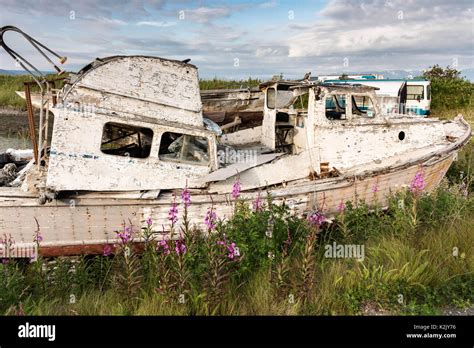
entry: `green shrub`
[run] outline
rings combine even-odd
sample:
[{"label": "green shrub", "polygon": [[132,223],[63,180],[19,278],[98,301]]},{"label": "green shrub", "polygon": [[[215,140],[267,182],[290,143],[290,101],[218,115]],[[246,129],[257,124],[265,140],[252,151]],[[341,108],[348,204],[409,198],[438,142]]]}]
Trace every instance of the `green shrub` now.
[{"label": "green shrub", "polygon": [[468,106],[472,106],[474,88],[474,84],[463,77],[461,77],[461,72],[453,68],[449,67],[443,68],[438,65],[434,65],[428,69],[423,73],[423,77],[429,79],[431,82],[431,109],[435,111],[440,110],[448,110]]},{"label": "green shrub", "polygon": [[198,82],[201,90],[224,89],[237,89],[257,87],[262,81],[258,79],[254,79],[250,77],[246,80],[225,80],[215,77],[210,80],[206,80],[202,79]]}]

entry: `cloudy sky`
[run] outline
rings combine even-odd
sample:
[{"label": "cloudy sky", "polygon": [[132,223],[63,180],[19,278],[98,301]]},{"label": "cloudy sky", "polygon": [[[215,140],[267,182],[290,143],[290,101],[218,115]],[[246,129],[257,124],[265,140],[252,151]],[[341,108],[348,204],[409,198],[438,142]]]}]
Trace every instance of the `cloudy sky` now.
[{"label": "cloudy sky", "polygon": [[[191,62],[199,67],[200,77],[245,78],[249,76],[265,78],[281,72],[287,77],[302,77],[305,72],[312,71],[313,75],[346,72],[367,72],[393,70],[420,70],[434,64],[455,66],[462,70],[474,68],[474,6],[472,0],[443,1],[437,0],[369,0],[287,1],[281,0],[241,1],[91,0],[46,0],[36,1],[0,0],[0,24],[17,26],[60,54],[68,57],[67,70],[77,70],[95,58],[113,55],[150,55],[178,59],[191,58]],[[50,70],[49,66],[14,33],[7,33],[4,38],[8,45],[22,53],[41,69]],[[0,69],[18,69],[4,52],[0,50]]]}]

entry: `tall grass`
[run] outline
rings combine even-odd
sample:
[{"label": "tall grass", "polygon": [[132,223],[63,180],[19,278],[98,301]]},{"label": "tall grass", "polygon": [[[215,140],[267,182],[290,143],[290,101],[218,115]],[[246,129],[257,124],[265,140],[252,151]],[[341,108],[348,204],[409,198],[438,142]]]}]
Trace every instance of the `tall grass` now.
[{"label": "tall grass", "polygon": [[24,82],[34,81],[30,76],[26,75],[0,75],[0,106],[8,106],[14,108],[22,110],[26,110],[26,106],[25,101],[16,94],[15,91],[24,91]]},{"label": "tall grass", "polygon": [[[213,233],[209,238],[186,224],[185,217],[171,226],[178,240],[166,242],[155,240],[150,233],[153,221],[140,232],[124,225],[118,233],[116,247],[112,249],[114,255],[89,257],[44,259],[28,264],[10,260],[0,265],[0,311],[5,314],[50,315],[142,315],[165,314],[178,315],[329,314],[440,314],[444,306],[469,307],[473,305],[474,267],[474,198],[445,182],[438,190],[418,197],[408,191],[391,198],[393,202],[388,211],[377,210],[377,224],[364,206],[353,207],[349,204],[331,223],[324,221],[324,216],[303,218],[292,215],[288,207],[274,204],[269,197],[261,209],[255,210],[236,199],[234,216],[228,221],[216,221],[208,227]],[[334,244],[359,244],[365,247],[364,259],[327,257],[324,246]],[[132,240],[140,235],[148,235],[148,246],[142,254],[136,253]],[[417,211],[418,222],[413,230],[401,231],[399,227],[409,225],[413,205]]]},{"label": "tall grass", "polygon": [[[24,83],[34,81],[30,75],[6,75],[0,74],[0,107],[9,107],[21,110],[26,110],[26,105],[24,100],[15,93],[17,91],[24,91]],[[51,74],[44,76],[48,79],[54,79],[58,77],[57,75]],[[39,89],[34,83],[31,87],[33,92]],[[58,88],[61,86],[59,82],[56,87]]]}]

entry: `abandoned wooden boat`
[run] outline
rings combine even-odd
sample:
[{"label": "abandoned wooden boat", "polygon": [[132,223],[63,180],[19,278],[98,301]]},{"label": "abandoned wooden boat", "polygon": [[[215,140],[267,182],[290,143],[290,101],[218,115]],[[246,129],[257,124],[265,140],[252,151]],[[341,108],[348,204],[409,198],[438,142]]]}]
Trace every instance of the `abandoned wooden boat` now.
[{"label": "abandoned wooden boat", "polygon": [[192,204],[187,209],[191,223],[203,227],[205,214],[211,205],[219,218],[230,217],[234,209],[231,194],[234,181],[240,180],[242,201],[251,203],[262,192],[268,191],[276,201],[287,204],[295,213],[303,214],[319,210],[330,217],[342,202],[363,200],[385,205],[388,194],[408,186],[417,173],[422,173],[428,191],[439,184],[459,150],[470,139],[471,129],[461,116],[449,121],[411,117],[406,115],[382,116],[372,87],[306,83],[299,81],[271,81],[260,86],[264,96],[263,125],[219,136],[204,125],[197,67],[184,62],[148,56],[115,56],[94,61],[75,75],[71,75],[62,89],[56,92],[45,88],[43,104],[54,116],[52,138],[41,129],[36,156],[36,165],[30,165],[16,187],[0,187],[0,235],[11,235],[18,247],[9,256],[27,256],[34,252],[33,234],[39,228],[43,236],[40,252],[46,255],[69,255],[83,253],[101,253],[105,244],[116,243],[116,232],[124,222],[131,223],[137,231],[146,225],[147,217],[155,221],[152,227],[162,239],[169,236],[161,232],[169,227],[168,214],[172,202],[180,203],[179,195],[186,186],[190,191]]}]

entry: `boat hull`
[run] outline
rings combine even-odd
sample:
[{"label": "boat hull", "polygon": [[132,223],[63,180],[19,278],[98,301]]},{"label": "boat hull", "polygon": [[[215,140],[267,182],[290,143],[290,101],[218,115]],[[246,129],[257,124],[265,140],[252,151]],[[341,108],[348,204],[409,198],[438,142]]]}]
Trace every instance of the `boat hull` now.
[{"label": "boat hull", "polygon": [[[101,253],[105,244],[117,243],[115,231],[122,229],[124,224],[133,226],[135,232],[146,226],[146,219],[151,217],[153,221],[153,228],[158,234],[159,238],[169,238],[169,229],[168,212],[176,194],[178,203],[180,192],[162,192],[157,199],[138,199],[101,197],[100,194],[90,195],[74,195],[42,205],[38,203],[36,197],[10,190],[8,194],[3,194],[0,188],[0,235],[11,235],[18,247],[25,249],[34,246],[33,239],[35,231],[39,228],[43,237],[39,253],[45,256],[88,254]],[[425,190],[430,191],[437,187],[449,168],[455,156],[455,152],[420,163],[393,169],[387,169],[362,176],[344,177],[311,180],[309,179],[268,189],[277,204],[285,203],[297,215],[319,210],[329,217],[336,215],[340,204],[348,201],[357,202],[364,201],[370,205],[386,206],[390,194],[407,188],[417,173],[422,170],[426,186]],[[212,205],[219,218],[230,218],[234,210],[234,203],[228,194],[209,195],[202,191],[191,196],[192,203],[187,211],[191,224],[205,229],[204,220],[207,210]],[[240,199],[247,204],[251,204],[258,194],[265,196],[267,192],[243,192]],[[184,209],[180,203],[178,210],[180,218]]]}]

